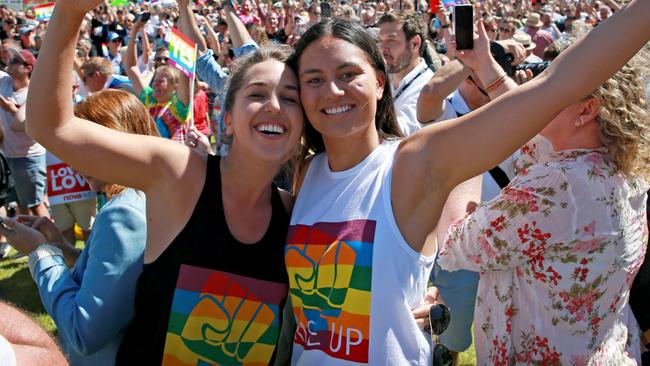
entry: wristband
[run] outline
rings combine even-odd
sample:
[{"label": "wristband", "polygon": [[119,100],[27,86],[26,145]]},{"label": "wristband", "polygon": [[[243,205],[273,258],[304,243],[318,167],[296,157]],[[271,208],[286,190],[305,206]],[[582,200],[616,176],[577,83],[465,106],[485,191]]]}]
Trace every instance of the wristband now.
[{"label": "wristband", "polygon": [[30,273],[33,279],[35,279],[34,272],[36,264],[42,259],[46,257],[53,256],[59,256],[63,257],[63,253],[62,250],[55,246],[45,243],[39,246],[33,251],[29,253],[28,258],[28,265]]}]

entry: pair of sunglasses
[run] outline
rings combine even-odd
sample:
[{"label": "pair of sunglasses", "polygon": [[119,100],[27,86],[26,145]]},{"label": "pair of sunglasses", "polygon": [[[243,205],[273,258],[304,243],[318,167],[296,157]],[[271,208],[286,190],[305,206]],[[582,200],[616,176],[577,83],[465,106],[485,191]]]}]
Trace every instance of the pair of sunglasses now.
[{"label": "pair of sunglasses", "polygon": [[429,328],[432,340],[433,347],[432,362],[433,366],[451,366],[453,363],[453,357],[451,351],[448,349],[440,342],[439,337],[445,331],[449,325],[451,317],[449,309],[444,304],[433,304],[429,310]]}]

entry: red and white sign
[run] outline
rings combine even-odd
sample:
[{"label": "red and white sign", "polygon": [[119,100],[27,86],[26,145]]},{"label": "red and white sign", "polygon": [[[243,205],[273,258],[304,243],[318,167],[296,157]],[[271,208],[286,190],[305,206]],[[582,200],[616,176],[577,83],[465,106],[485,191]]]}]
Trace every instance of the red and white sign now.
[{"label": "red and white sign", "polygon": [[65,203],[69,203],[82,200],[94,198],[97,194],[91,190],[84,178],[67,164],[50,154],[48,154],[47,178],[48,186],[48,195],[50,204],[55,205]]}]

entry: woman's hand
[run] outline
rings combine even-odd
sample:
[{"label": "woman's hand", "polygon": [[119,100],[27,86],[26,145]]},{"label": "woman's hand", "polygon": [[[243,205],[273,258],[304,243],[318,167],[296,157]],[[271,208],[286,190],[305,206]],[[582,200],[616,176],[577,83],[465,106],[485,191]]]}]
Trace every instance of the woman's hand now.
[{"label": "woman's hand", "polygon": [[444,303],[441,298],[438,289],[435,287],[429,287],[429,288],[424,300],[424,305],[423,305],[412,310],[412,314],[416,321],[416,323],[420,329],[426,330],[430,327],[429,320],[429,310],[432,305],[439,303]]},{"label": "woman's hand", "polygon": [[467,50],[457,50],[455,42],[452,43],[453,50],[455,51],[455,54],[462,62],[473,70],[477,71],[480,67],[493,61],[490,51],[490,42],[484,27],[483,20],[476,21],[473,44],[473,49]]},{"label": "woman's hand", "polygon": [[49,218],[36,216],[25,215],[21,215],[15,218],[20,223],[37,231],[44,235],[47,242],[60,248],[63,249],[64,246],[69,244],[64,237],[61,232]]},{"label": "woman's hand", "polygon": [[23,254],[28,254],[42,244],[48,243],[44,235],[38,231],[23,224],[11,218],[5,217],[2,224],[0,224],[0,234],[6,237],[10,245]]},{"label": "woman's hand", "polygon": [[191,125],[188,130],[186,143],[185,144],[193,150],[204,156],[210,154],[211,152],[209,139],[202,133],[193,125]]}]

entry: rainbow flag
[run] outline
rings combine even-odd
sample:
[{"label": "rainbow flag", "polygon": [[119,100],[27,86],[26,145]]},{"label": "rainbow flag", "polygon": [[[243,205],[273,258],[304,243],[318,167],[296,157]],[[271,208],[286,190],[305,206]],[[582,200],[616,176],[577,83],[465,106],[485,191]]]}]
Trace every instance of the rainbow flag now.
[{"label": "rainbow flag", "polygon": [[52,16],[52,15],[55,5],[54,3],[50,3],[48,4],[40,5],[33,8],[36,17],[39,22],[45,22],[50,20]]},{"label": "rainbow flag", "polygon": [[[340,360],[367,364],[369,352],[372,263],[376,222],[371,220],[352,220],[345,222],[317,222],[313,226],[301,225],[293,225],[289,229],[285,261],[289,278],[290,294],[297,325],[294,342],[305,350],[318,350]],[[331,340],[337,340],[333,347]]]},{"label": "rainbow flag", "polygon": [[171,33],[169,42],[170,56],[170,64],[174,66],[186,74],[189,78],[193,77],[195,71],[196,53],[196,43],[191,40],[176,28],[173,28]]}]

